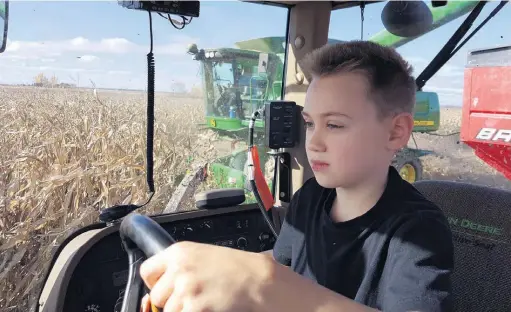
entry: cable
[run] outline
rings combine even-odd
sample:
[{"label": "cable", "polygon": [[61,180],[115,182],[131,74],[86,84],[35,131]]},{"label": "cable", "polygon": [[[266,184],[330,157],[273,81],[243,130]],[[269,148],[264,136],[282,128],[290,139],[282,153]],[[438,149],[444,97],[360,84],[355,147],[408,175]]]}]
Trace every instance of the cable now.
[{"label": "cable", "polygon": [[429,133],[425,133],[428,135],[443,137],[451,136],[455,135],[460,134],[459,130],[458,132],[454,132],[445,134]]},{"label": "cable", "polygon": [[416,149],[420,149],[418,147],[418,145],[415,138],[413,131],[411,135],[415,145]]},{"label": "cable", "polygon": [[151,11],[148,11],[149,15],[150,48],[150,50],[147,55],[148,67],[148,76],[147,91],[148,95],[147,100],[148,103],[147,108],[147,136],[146,155],[147,161],[146,168],[147,166],[146,178],[150,194],[149,199],[143,204],[139,205],[135,204],[121,205],[117,205],[101,210],[99,217],[100,221],[105,222],[111,222],[122,218],[135,210],[146,206],[152,199],[155,193],[153,170],[154,165],[153,156],[154,126],[154,97],[155,75],[155,67],[153,51],[153,39],[152,18]]},{"label": "cable", "polygon": [[[174,19],[169,15],[171,14],[167,14],[167,17],[165,16],[160,12],[158,12],[158,15],[165,19],[169,21],[173,27],[179,30],[180,30],[184,29],[184,27],[192,22],[193,17],[188,18],[182,15],[178,16],[182,19],[182,22],[180,22]],[[183,25],[180,27],[178,27],[178,25]]]},{"label": "cable", "polygon": [[255,123],[257,116],[261,115],[262,109],[258,109],[253,113],[249,123],[249,135],[248,142],[249,140],[248,153],[248,170],[250,185],[253,193],[255,197],[259,208],[267,225],[274,236],[278,238],[278,235],[272,220],[270,220],[269,214],[271,210],[267,211],[264,206],[263,200],[260,196],[255,180],[255,167],[252,155],[252,148],[254,148],[254,129]]},{"label": "cable", "polygon": [[152,18],[151,11],[148,11],[149,16],[150,30],[150,51],[147,55],[148,72],[147,91],[147,99],[148,103],[147,108],[147,146],[146,150],[147,164],[147,182],[150,192],[154,193],[155,191],[153,175],[153,168],[154,164],[153,159],[154,126],[154,100],[155,78],[155,64],[153,52],[153,41]]},{"label": "cable", "polygon": [[262,204],[262,199],[261,199],[257,190],[257,186],[255,182],[256,181],[252,179],[250,182],[251,187],[258,204],[258,206],[262,214],[265,221],[270,229],[270,230],[275,237],[279,237],[275,229],[273,222],[270,220],[267,212]]},{"label": "cable", "polygon": [[[173,27],[179,30],[185,29],[183,28],[187,25],[183,22],[181,25],[183,26],[179,27],[175,24],[180,23],[174,20],[170,17],[170,14],[168,14],[168,19],[170,23],[171,23]],[[184,22],[184,19],[182,16],[183,20]]]}]

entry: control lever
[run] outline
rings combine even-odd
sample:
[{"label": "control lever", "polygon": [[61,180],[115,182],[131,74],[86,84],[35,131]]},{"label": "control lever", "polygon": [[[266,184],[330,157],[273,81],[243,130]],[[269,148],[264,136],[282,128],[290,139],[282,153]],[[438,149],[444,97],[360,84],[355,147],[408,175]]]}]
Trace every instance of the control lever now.
[{"label": "control lever", "polygon": [[[120,226],[120,234],[122,243],[128,255],[129,263],[129,267],[128,280],[121,310],[123,312],[139,312],[141,303],[139,299],[143,296],[143,282],[139,273],[139,268],[146,257],[149,258],[158,253],[164,250],[176,242],[160,225],[149,217],[138,214],[131,214],[124,218]],[[152,311],[163,311],[153,306],[152,306]]]}]

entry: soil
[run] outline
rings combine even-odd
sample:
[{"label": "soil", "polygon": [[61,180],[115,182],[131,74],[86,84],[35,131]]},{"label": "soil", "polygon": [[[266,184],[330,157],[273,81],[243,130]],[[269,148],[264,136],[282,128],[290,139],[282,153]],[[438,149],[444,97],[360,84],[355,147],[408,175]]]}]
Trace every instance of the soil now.
[{"label": "soil", "polygon": [[[441,109],[441,127],[436,133],[442,136],[428,134],[416,133],[413,135],[419,148],[434,151],[429,155],[421,157],[423,163],[424,171],[423,179],[447,180],[465,182],[504,189],[511,189],[511,182],[507,179],[499,172],[476,156],[471,148],[460,141],[461,108],[452,108],[450,107]],[[413,139],[409,142],[409,147],[416,147]]]}]

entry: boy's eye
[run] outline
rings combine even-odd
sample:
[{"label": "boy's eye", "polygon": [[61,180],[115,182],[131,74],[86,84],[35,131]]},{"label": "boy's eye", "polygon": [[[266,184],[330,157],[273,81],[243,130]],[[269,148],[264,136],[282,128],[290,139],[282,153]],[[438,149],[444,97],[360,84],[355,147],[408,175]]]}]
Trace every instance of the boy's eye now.
[{"label": "boy's eye", "polygon": [[313,123],[311,122],[305,121],[304,124],[306,128],[309,128],[313,126]]},{"label": "boy's eye", "polygon": [[328,128],[335,129],[344,128],[343,126],[332,124],[329,123],[327,126]]}]

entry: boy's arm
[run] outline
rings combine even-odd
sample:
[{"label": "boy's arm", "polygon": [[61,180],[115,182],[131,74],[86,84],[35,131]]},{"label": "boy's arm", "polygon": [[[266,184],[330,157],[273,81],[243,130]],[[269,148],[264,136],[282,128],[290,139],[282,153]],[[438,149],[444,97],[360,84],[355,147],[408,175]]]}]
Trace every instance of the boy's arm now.
[{"label": "boy's arm", "polygon": [[288,268],[277,263],[277,267],[273,270],[273,275],[270,281],[256,297],[261,299],[255,311],[282,311],[305,312],[375,312],[379,311],[365,306],[330,290],[316,283],[297,274]]},{"label": "boy's arm", "polygon": [[281,227],[281,229],[273,248],[272,253],[274,260],[281,264],[286,266],[290,266],[291,264],[292,231],[288,221],[290,213],[289,209]]},{"label": "boy's arm", "polygon": [[282,265],[289,266],[291,265],[292,249],[292,245],[294,236],[296,231],[294,228],[296,225],[296,218],[297,212],[300,195],[307,184],[307,181],[293,196],[289,205],[286,211],[285,217],[281,226],[280,232],[277,238],[272,252],[273,254],[273,258]]}]

